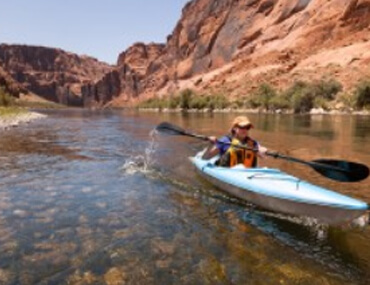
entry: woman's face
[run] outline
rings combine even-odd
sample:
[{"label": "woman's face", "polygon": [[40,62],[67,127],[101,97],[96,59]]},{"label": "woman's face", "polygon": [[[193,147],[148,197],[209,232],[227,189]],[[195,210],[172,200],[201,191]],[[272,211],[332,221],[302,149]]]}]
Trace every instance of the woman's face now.
[{"label": "woman's face", "polygon": [[251,125],[243,126],[241,126],[237,125],[237,127],[236,125],[234,129],[235,131],[235,136],[237,139],[241,139],[241,140],[246,138],[248,135],[249,131],[251,127]]}]

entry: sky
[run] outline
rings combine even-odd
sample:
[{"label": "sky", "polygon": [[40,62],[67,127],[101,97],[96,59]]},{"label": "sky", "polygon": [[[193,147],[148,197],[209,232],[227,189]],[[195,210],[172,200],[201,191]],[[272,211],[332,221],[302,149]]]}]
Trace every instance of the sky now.
[{"label": "sky", "polygon": [[181,16],[182,9],[189,0],[0,0],[0,43],[13,44],[21,44],[43,46],[62,49],[66,51],[78,54],[91,56],[110,64],[115,64],[120,53],[136,42],[152,43],[150,42],[165,43],[167,36],[171,34]]}]

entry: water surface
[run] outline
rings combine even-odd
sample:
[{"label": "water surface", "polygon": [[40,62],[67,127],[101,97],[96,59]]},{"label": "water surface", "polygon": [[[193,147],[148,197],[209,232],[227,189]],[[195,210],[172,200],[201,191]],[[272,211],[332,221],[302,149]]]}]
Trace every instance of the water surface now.
[{"label": "water surface", "polygon": [[[368,227],[330,227],[313,222],[268,212],[227,195],[202,179],[191,166],[187,158],[204,147],[204,143],[191,138],[159,136],[151,131],[157,124],[165,120],[204,134],[224,135],[234,114],[173,114],[110,112],[93,112],[77,110],[50,112],[48,118],[0,134],[0,284],[350,284],[368,284],[370,280],[370,232]],[[370,118],[357,116],[298,116],[248,115],[256,126],[252,133],[263,145],[286,154],[308,160],[322,157],[352,160],[370,165]],[[366,201],[370,201],[369,179],[359,183],[341,183],[329,180],[305,166],[269,158],[260,162],[262,166],[276,167],[317,184]]]}]

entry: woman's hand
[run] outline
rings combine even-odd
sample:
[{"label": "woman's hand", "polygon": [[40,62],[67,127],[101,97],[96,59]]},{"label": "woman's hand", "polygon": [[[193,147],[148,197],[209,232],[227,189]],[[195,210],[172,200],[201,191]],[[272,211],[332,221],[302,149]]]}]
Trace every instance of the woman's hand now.
[{"label": "woman's hand", "polygon": [[217,137],[213,136],[209,136],[208,138],[207,136],[208,141],[213,144],[215,144],[217,141]]},{"label": "woman's hand", "polygon": [[258,153],[261,157],[265,157],[266,156],[266,152],[269,150],[265,147],[261,146],[260,145],[258,149]]}]

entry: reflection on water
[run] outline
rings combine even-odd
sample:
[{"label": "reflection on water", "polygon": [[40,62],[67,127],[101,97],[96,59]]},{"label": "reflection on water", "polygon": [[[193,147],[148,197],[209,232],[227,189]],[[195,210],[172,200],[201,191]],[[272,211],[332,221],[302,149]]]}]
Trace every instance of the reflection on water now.
[{"label": "reflection on water", "polygon": [[[220,135],[227,129],[232,118],[231,114],[180,114],[92,113],[85,111],[71,110],[50,114],[48,119],[2,133],[0,137],[0,284],[349,284],[368,284],[370,264],[369,228],[332,228],[318,225],[314,222],[267,212],[223,193],[198,176],[186,158],[204,147],[203,143],[189,138],[159,136],[150,131],[160,122],[166,120],[201,133]],[[255,128],[252,133],[266,146],[305,159],[335,156],[370,164],[369,141],[369,120],[362,117],[327,117],[251,115]],[[349,195],[370,201],[369,181],[352,184],[329,181],[305,167],[267,158],[262,164],[277,167],[306,179]]]}]

